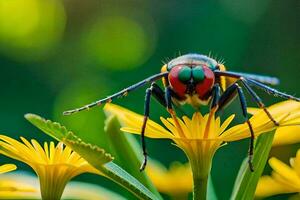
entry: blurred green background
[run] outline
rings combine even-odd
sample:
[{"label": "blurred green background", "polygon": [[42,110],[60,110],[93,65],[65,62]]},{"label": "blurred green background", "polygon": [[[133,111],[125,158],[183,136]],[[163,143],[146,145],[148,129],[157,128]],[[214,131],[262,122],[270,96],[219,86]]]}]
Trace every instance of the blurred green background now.
[{"label": "blurred green background", "polygon": [[[138,1],[64,0],[0,0],[0,90],[1,94],[0,105],[0,133],[15,137],[23,136],[28,139],[36,138],[40,141],[51,140],[24,120],[23,115],[29,111],[60,122],[88,141],[107,148],[107,139],[103,134],[104,114],[100,108],[70,116],[61,116],[64,110],[80,106],[113,93],[160,71],[163,62],[185,53],[211,54],[218,60],[223,59],[228,69],[234,71],[250,72],[280,77],[281,83],[277,88],[289,93],[300,95],[300,88],[298,84],[300,56],[300,6],[298,0],[283,1],[259,0],[248,1],[244,0],[190,1]],[[227,145],[218,151],[214,159],[212,177],[219,199],[228,199],[239,165],[247,153],[248,140]],[[147,139],[149,155],[167,165],[176,159],[186,163],[183,153],[168,141],[151,140]],[[143,113],[144,95],[145,89],[141,89],[122,99],[113,102],[125,106],[139,113]],[[290,156],[294,156],[298,145],[273,149],[271,153],[287,162]],[[84,174],[79,179],[103,185],[122,193],[124,190],[102,178]],[[152,119],[158,120],[160,115],[168,116],[163,108],[153,101],[151,112]],[[241,114],[238,103],[234,102],[224,113],[225,117],[232,113]],[[259,92],[267,105],[280,100]],[[241,122],[242,118],[238,117],[235,123]],[[1,163],[8,161],[1,156]],[[249,97],[249,105],[254,105]]]}]

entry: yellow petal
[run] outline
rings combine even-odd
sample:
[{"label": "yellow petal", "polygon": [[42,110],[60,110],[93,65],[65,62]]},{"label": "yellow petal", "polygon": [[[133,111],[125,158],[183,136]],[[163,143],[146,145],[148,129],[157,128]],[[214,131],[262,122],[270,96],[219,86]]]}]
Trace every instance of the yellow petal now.
[{"label": "yellow petal", "polygon": [[[289,100],[287,100],[273,105],[267,108],[270,113],[274,118],[276,121],[278,117],[292,113],[299,112],[300,110],[300,103],[295,101]],[[254,116],[251,118],[253,122],[258,121],[269,121],[269,119],[267,115],[262,108],[260,110],[256,112]]]},{"label": "yellow petal", "polygon": [[[137,134],[141,134],[141,128],[143,124],[144,116],[133,112],[120,106],[119,106],[109,103],[110,104],[106,104],[104,108],[105,112],[107,112],[116,115],[117,117],[124,126],[121,130],[125,132]],[[155,138],[172,138],[173,136],[172,134],[160,125],[149,119],[147,122],[145,131],[145,135],[146,137]]]},{"label": "yellow petal", "polygon": [[300,126],[287,126],[285,127],[281,127],[276,130],[273,142],[273,146],[276,146],[285,145],[299,143],[300,141]]},{"label": "yellow petal", "polygon": [[[273,117],[280,125],[284,125],[296,122],[294,121],[300,119],[300,103],[295,101],[287,100],[289,101],[284,101],[273,105],[267,108]],[[254,115],[250,119],[255,135],[256,136],[269,131],[273,130],[278,127],[272,122],[264,111],[261,108],[258,112],[257,110]],[[225,141],[233,141],[242,139],[250,137],[250,131],[247,124],[245,123],[240,125],[235,126],[225,131],[225,132],[219,137]]]},{"label": "yellow petal", "polygon": [[223,133],[225,130],[229,125],[235,117],[235,115],[231,115],[230,117],[225,120],[220,128],[219,133]]},{"label": "yellow petal", "polygon": [[[159,131],[148,128],[146,128],[145,131],[145,136],[149,138],[158,138],[156,139],[161,138],[161,139],[168,138],[173,138],[173,136],[168,132],[164,130],[164,132]],[[120,130],[124,132],[129,133],[140,135],[141,133],[141,127],[124,127],[120,129]]]},{"label": "yellow petal", "polygon": [[170,118],[166,119],[162,117],[160,117],[161,122],[165,125],[164,126],[176,136],[178,136],[178,132],[176,127],[174,125],[173,119],[172,121]]},{"label": "yellow petal", "polygon": [[296,172],[290,167],[276,158],[275,159],[274,157],[269,159],[269,164],[277,174],[286,179],[286,180],[294,185],[300,186],[300,180]]},{"label": "yellow petal", "polygon": [[1,174],[12,171],[17,169],[16,165],[12,164],[5,164],[1,166],[0,167],[0,174]]},{"label": "yellow petal", "polygon": [[106,103],[103,109],[106,113],[107,113],[111,114],[116,115],[122,124],[122,125],[127,126],[128,124],[126,123],[130,123],[132,121],[134,121],[134,123],[139,123],[143,122],[144,116],[142,115],[140,115],[122,107],[111,103]]},{"label": "yellow petal", "polygon": [[247,112],[252,115],[256,114],[256,113],[262,109],[258,108],[253,108],[249,107],[251,108],[247,108]]},{"label": "yellow petal", "polygon": [[300,103],[292,100],[288,100],[284,101],[274,104],[267,109],[273,114],[276,115],[284,113],[288,111],[299,110],[300,106]]},{"label": "yellow petal", "polygon": [[297,173],[300,178],[300,150],[299,148],[296,154],[296,157],[294,158],[290,158],[290,163],[292,167]]},{"label": "yellow petal", "polygon": [[[250,130],[247,124],[246,123],[244,124],[237,125],[233,127],[232,127],[224,132],[219,138],[224,141],[227,142],[239,140],[250,137],[251,135]],[[269,122],[266,124],[262,124],[264,125],[258,124],[252,124],[253,130],[256,137],[263,133],[268,132],[274,129],[275,127],[275,125],[273,125],[273,122]]]},{"label": "yellow petal", "polygon": [[255,196],[260,197],[266,197],[275,195],[285,193],[291,193],[291,191],[283,185],[274,180],[272,177],[268,176],[262,176],[259,180],[255,193]]},{"label": "yellow petal", "polygon": [[[55,147],[54,142],[50,142],[50,145],[44,145],[48,150],[43,149],[37,141],[31,139],[31,143],[26,139],[21,137],[22,143],[9,137],[0,134],[0,142],[1,148],[0,153],[12,158],[16,159],[25,163],[32,167],[39,177],[41,189],[42,196],[46,198],[52,199],[55,197],[53,195],[57,195],[55,198],[59,197],[61,195],[66,184],[69,180],[78,175],[86,172],[95,173],[100,173],[90,165],[82,158],[75,152],[72,152],[68,147],[64,147],[62,143],[60,143]],[[47,192],[51,190],[53,192]]]}]

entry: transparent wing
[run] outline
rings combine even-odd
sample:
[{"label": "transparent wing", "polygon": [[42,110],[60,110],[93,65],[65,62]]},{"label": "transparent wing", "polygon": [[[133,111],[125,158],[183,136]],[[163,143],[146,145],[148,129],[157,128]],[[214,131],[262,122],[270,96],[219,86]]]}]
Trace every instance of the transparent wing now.
[{"label": "transparent wing", "polygon": [[277,85],[281,82],[280,81],[278,78],[269,76],[253,74],[238,72],[234,72],[234,73],[246,78],[250,79],[255,80],[262,83],[272,85]]}]

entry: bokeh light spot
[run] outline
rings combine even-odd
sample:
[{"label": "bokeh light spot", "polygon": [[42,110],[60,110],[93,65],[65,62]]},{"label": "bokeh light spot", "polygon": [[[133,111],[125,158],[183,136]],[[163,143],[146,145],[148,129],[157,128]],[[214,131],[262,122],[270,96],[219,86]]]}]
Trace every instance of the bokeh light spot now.
[{"label": "bokeh light spot", "polygon": [[0,52],[17,59],[36,60],[46,55],[49,50],[56,45],[61,38],[64,31],[66,18],[63,4],[57,0],[42,0],[44,1],[36,0],[0,0]]},{"label": "bokeh light spot", "polygon": [[261,18],[268,8],[271,2],[270,0],[261,1],[259,0],[251,0],[253,1],[241,0],[238,1],[234,0],[221,0],[220,2],[227,14],[234,18],[247,24],[252,24],[254,23]]},{"label": "bokeh light spot", "polygon": [[100,19],[94,24],[92,26],[88,33],[84,37],[84,50],[93,61],[97,62],[98,66],[113,69],[125,69],[132,68],[136,67],[146,61],[152,51],[153,44],[150,42],[154,40],[149,35],[142,25],[135,21],[131,19],[125,17],[119,16],[108,16]]}]

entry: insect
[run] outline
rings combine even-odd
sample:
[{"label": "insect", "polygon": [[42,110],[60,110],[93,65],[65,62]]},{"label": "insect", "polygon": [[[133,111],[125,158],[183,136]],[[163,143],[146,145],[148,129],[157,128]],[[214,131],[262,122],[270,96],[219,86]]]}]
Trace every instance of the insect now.
[{"label": "insect", "polygon": [[[260,98],[253,89],[252,87],[261,89],[269,94],[296,101],[300,101],[300,99],[291,95],[281,92],[264,84],[275,85],[279,84],[279,80],[274,77],[227,71],[224,65],[207,56],[199,54],[187,54],[176,58],[163,65],[160,73],[153,75],[112,95],[81,107],[73,110],[66,111],[62,114],[68,115],[100,105],[112,101],[113,99],[125,96],[130,92],[150,83],[150,85],[146,90],[144,110],[144,117],[143,124],[141,128],[141,141],[144,159],[140,169],[142,171],[146,167],[147,161],[147,155],[145,139],[144,135],[146,126],[150,111],[150,100],[152,95],[161,105],[163,105],[172,116],[175,116],[174,106],[179,106],[186,103],[190,104],[196,109],[203,105],[207,105],[212,110],[216,112],[224,108],[238,95],[244,120],[248,125],[251,134],[248,155],[248,162],[250,170],[254,171],[252,162],[254,147],[254,140],[255,138],[252,126],[247,115],[247,104],[243,89],[248,92],[259,108],[263,109],[269,118],[275,125],[279,125],[269,112]],[[159,87],[155,82],[161,78],[164,88]]]}]

